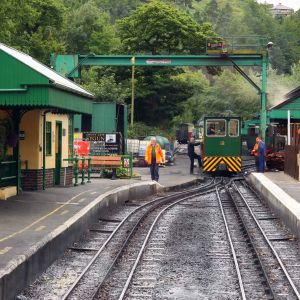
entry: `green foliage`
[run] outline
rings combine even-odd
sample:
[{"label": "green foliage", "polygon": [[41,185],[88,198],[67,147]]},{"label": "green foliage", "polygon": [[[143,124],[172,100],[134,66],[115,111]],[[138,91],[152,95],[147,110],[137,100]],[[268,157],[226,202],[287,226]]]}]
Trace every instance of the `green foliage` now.
[{"label": "green foliage", "polygon": [[64,44],[61,38],[61,29],[64,25],[65,15],[65,10],[61,0],[29,0],[25,1],[11,0],[2,0],[0,6],[0,14],[2,25],[0,29],[0,37],[3,42],[29,53],[45,63],[48,63],[50,52],[64,52]]},{"label": "green foliage", "polygon": [[164,53],[173,54],[179,54],[189,53],[194,54],[203,52],[205,48],[206,36],[214,35],[210,25],[206,24],[200,25],[188,15],[180,11],[171,5],[165,4],[160,1],[151,1],[150,3],[140,7],[130,16],[123,19],[118,22],[119,33],[122,43],[122,49],[127,53],[145,53],[160,54]]},{"label": "green foliage", "polygon": [[128,138],[133,139],[142,139],[149,135],[158,135],[162,132],[161,131],[158,127],[153,126],[149,126],[144,123],[140,122],[136,122],[132,125],[134,126],[129,126],[128,131]]},{"label": "green foliage", "polygon": [[[226,69],[225,69],[220,76],[216,76],[214,79],[215,81],[213,85],[203,84],[200,92],[196,90],[194,91],[194,95],[184,102],[180,104],[182,112],[181,114],[173,119],[173,123],[175,126],[182,122],[192,122],[194,123],[205,116],[213,115],[217,116],[230,115],[237,115],[246,119],[256,114],[259,110],[259,97],[251,85],[243,78],[238,74]],[[250,73],[250,76],[254,79],[255,75]],[[205,82],[203,78],[201,82]]]},{"label": "green foliage", "polygon": [[91,0],[86,2],[76,10],[71,11],[68,16],[67,21],[66,33],[67,51],[73,53],[89,54],[88,53],[106,54],[110,53],[113,49],[117,48],[119,44],[119,40],[116,36],[114,27],[110,23],[110,18],[108,14],[101,12],[97,6],[95,1]]},{"label": "green foliage", "polygon": [[[130,54],[141,53],[164,54],[199,54],[205,51],[206,37],[211,36],[251,35],[258,34],[267,36],[274,44],[270,57],[272,68],[269,72],[268,81],[268,104],[272,106],[282,100],[285,93],[298,86],[300,81],[300,10],[291,16],[279,19],[272,18],[268,6],[253,0],[78,0],[1,0],[0,4],[0,41],[24,51],[48,65],[50,52],[63,53]],[[165,136],[178,122],[195,122],[205,115],[219,115],[230,113],[249,118],[259,111],[259,97],[247,81],[230,69],[224,70],[218,69],[200,70],[193,68],[182,68],[154,67],[152,68],[136,68],[136,95],[135,118],[138,122],[129,131],[130,137],[139,137],[151,134],[160,134],[163,129]],[[93,67],[82,71],[82,79],[78,82],[96,95],[96,101],[114,101],[130,104],[131,88],[131,68]],[[246,71],[259,84],[258,69]]]},{"label": "green foliage", "polygon": [[103,72],[103,69],[98,67],[93,67],[87,70],[83,70],[82,75],[81,82],[84,88],[92,92],[96,97],[96,101],[101,102],[111,102],[124,103],[125,98],[127,98],[130,93],[129,88],[123,83],[116,83],[115,77],[113,73]]}]

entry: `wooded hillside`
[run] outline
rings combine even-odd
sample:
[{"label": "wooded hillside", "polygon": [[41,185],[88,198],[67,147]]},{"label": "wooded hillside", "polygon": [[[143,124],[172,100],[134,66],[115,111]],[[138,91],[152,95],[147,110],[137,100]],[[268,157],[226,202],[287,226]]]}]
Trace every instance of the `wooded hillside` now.
[{"label": "wooded hillside", "polygon": [[[291,16],[283,18],[273,18],[267,5],[257,3],[253,0],[126,0],[2,0],[0,4],[0,16],[2,23],[0,30],[0,41],[13,47],[19,48],[48,65],[51,52],[61,53],[132,54],[140,53],[163,54],[204,54],[206,37],[210,36],[253,35],[265,35],[275,44],[271,54],[271,67],[269,73],[269,106],[281,100],[284,93],[300,84],[300,10]],[[136,68],[136,104],[135,119],[148,125],[169,128],[181,121],[196,121],[205,114],[238,114],[248,119],[259,111],[259,98],[254,89],[241,77],[230,69],[164,68]],[[80,83],[96,94],[98,101],[114,101],[130,103],[130,86],[131,70],[127,68],[93,67],[84,70]],[[249,74],[259,83],[259,70],[249,70]]]}]

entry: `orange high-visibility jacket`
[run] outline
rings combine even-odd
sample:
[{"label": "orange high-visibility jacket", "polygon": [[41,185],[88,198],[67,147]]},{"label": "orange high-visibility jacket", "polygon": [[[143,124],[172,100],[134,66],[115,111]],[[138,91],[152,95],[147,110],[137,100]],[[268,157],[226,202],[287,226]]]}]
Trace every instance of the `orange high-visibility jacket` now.
[{"label": "orange high-visibility jacket", "polygon": [[[156,144],[155,146],[156,160],[156,164],[160,164],[160,163],[164,162],[162,149],[161,148],[159,144]],[[151,144],[148,144],[145,153],[145,160],[147,161],[148,165],[151,165],[152,161],[152,148]]]},{"label": "orange high-visibility jacket", "polygon": [[255,143],[255,144],[252,151],[251,152],[254,156],[258,156],[258,151],[259,143]]}]

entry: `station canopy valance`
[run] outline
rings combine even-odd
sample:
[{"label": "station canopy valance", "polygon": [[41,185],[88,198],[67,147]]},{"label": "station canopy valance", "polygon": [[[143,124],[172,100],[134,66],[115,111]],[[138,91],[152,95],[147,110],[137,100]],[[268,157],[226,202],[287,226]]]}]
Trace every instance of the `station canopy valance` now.
[{"label": "station canopy valance", "polygon": [[67,79],[23,52],[17,50],[0,43],[0,108],[18,107],[45,108],[55,109],[72,112],[91,114],[94,95],[73,82]]}]

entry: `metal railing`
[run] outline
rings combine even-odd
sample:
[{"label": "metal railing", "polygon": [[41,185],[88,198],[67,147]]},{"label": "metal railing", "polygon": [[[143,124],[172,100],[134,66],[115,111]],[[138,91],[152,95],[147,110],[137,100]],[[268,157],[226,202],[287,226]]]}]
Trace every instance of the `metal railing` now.
[{"label": "metal railing", "polygon": [[[89,157],[91,156],[85,157],[74,156],[73,158],[63,159],[73,165],[74,182],[74,186],[78,186],[81,179],[80,185],[84,185],[86,183],[90,183],[92,174],[104,169],[113,169],[114,172],[113,177],[117,176],[121,178],[125,176],[128,178],[132,178],[133,174],[132,168],[133,166],[132,159],[132,155],[116,155],[121,158],[121,164],[115,166],[111,165],[111,166],[106,165],[100,166],[98,165],[95,169],[93,166],[93,160],[97,160],[97,156]],[[87,181],[84,180],[87,179]]]},{"label": "metal railing", "polygon": [[206,54],[217,54],[221,53],[236,54],[262,54],[266,50],[267,46],[267,39],[265,36],[253,35],[248,36],[241,36],[219,37],[208,37],[206,44]]}]

